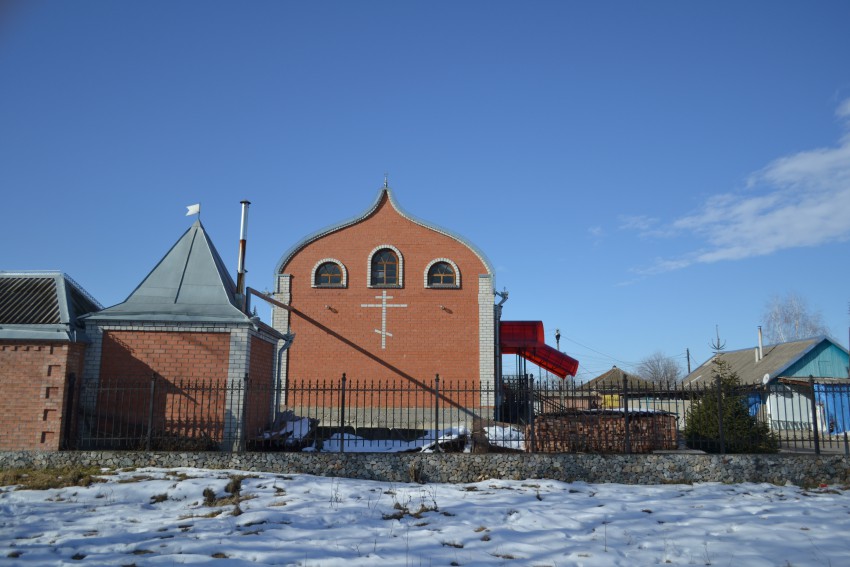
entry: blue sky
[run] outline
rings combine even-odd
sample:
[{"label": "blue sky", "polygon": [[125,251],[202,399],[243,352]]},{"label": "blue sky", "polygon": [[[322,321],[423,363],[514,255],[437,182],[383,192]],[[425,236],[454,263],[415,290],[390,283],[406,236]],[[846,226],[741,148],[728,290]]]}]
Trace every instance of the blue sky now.
[{"label": "blue sky", "polygon": [[191,223],[183,207],[201,201],[203,221],[226,262],[236,265],[240,199],[252,200],[247,258],[249,286],[271,288],[274,266],[283,252],[306,234],[366,210],[387,174],[399,204],[413,215],[461,233],[484,250],[496,267],[497,286],[510,292],[504,319],[543,319],[550,344],[556,327],[562,331],[561,348],[581,361],[580,379],[588,379],[615,365],[628,368],[658,350],[682,362],[689,347],[695,366],[708,358],[716,324],[729,349],[753,346],[767,299],[792,291],[804,297],[846,347],[848,333],[850,200],[850,3],[844,2],[199,2],[6,2],[0,10],[0,185],[4,234],[0,269],[57,269],[67,272],[106,306],[123,300]]}]

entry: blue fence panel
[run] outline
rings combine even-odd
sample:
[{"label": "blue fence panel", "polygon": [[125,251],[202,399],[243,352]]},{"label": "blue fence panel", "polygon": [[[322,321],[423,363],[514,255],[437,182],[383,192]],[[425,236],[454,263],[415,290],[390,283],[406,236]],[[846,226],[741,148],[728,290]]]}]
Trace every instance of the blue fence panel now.
[{"label": "blue fence panel", "polygon": [[828,430],[830,434],[839,434],[850,430],[850,384],[815,384],[814,386],[817,404],[823,408],[825,422],[823,427]]}]

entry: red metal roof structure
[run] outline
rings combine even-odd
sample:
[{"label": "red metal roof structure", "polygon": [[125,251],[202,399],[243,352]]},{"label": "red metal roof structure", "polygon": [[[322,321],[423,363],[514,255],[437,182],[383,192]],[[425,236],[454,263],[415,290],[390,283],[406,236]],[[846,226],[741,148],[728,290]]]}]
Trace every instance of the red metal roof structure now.
[{"label": "red metal roof structure", "polygon": [[563,379],[568,375],[573,376],[577,373],[579,362],[571,357],[545,344],[543,325],[541,321],[500,321],[500,346],[502,354],[516,354]]}]

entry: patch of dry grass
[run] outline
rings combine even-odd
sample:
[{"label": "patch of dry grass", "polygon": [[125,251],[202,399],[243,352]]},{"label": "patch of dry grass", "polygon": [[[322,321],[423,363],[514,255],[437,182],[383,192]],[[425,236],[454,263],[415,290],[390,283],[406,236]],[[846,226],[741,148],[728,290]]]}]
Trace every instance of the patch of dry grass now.
[{"label": "patch of dry grass", "polygon": [[230,495],[222,498],[217,498],[215,492],[209,488],[203,490],[204,505],[210,507],[221,507],[235,505],[230,515],[237,516],[243,514],[239,503],[256,498],[256,495],[241,495],[241,482],[246,478],[256,478],[255,476],[247,475],[232,475],[224,490]]},{"label": "patch of dry grass", "polygon": [[94,483],[107,482],[103,479],[98,477],[105,474],[100,467],[65,466],[67,467],[39,469],[9,469],[0,471],[0,486],[17,486],[17,490],[43,490],[76,486],[87,487]]}]

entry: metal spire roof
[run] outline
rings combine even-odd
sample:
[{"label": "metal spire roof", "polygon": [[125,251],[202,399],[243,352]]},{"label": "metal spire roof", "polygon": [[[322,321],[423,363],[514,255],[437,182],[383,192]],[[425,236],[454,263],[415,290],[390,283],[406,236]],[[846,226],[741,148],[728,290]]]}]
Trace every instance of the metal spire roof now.
[{"label": "metal spire roof", "polygon": [[238,308],[235,298],[235,285],[222,260],[200,221],[198,219],[181,237],[124,302],[88,316],[91,320],[225,322],[232,323],[250,323],[250,318]]}]

